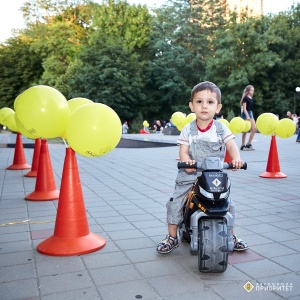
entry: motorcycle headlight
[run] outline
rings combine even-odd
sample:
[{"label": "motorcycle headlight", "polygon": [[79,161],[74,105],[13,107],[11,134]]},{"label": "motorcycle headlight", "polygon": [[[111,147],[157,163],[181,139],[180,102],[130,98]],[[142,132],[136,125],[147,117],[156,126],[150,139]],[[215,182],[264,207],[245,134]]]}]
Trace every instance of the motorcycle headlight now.
[{"label": "motorcycle headlight", "polygon": [[228,190],[225,192],[220,194],[220,199],[224,199],[228,197],[229,195],[229,190]]},{"label": "motorcycle headlight", "polygon": [[[208,192],[202,188],[200,186],[200,193],[205,197],[208,199],[210,199],[214,200],[214,196],[213,193]],[[225,192],[220,194],[219,200],[220,199],[226,199],[229,195],[229,190],[228,190]]]},{"label": "motorcycle headlight", "polygon": [[200,193],[205,197],[209,199],[212,199],[213,201],[214,197],[213,194],[209,192],[208,192],[202,188],[200,186]]}]

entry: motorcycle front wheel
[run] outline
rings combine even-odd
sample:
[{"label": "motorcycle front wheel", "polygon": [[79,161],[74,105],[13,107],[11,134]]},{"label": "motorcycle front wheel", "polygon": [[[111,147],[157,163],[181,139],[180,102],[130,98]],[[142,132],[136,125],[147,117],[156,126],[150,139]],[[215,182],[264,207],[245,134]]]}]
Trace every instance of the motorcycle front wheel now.
[{"label": "motorcycle front wheel", "polygon": [[198,246],[198,264],[200,272],[213,273],[220,273],[225,271],[227,267],[228,261],[228,246],[227,229],[227,225],[225,221],[221,219],[199,219],[198,230],[199,239]]}]

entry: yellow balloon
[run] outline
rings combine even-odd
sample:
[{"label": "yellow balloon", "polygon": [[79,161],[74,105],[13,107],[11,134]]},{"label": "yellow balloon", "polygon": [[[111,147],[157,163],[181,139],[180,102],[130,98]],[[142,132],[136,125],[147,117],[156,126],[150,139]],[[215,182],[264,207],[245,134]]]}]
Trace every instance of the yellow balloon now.
[{"label": "yellow balloon", "polygon": [[219,119],[216,121],[223,123],[224,124],[229,128],[230,123],[225,119]]},{"label": "yellow balloon", "polygon": [[18,132],[18,128],[15,120],[15,112],[14,112],[10,114],[9,114],[6,119],[5,124],[10,130],[14,132]]},{"label": "yellow balloon", "polygon": [[182,131],[183,127],[187,124],[182,123],[176,126],[176,128],[180,131]]},{"label": "yellow balloon", "polygon": [[34,139],[34,140],[38,138],[38,137],[34,135],[29,133],[30,132],[25,131],[24,127],[21,125],[17,117],[17,116],[16,112],[14,116],[15,117],[15,121],[18,129],[18,133],[19,132],[24,136],[30,139]]},{"label": "yellow balloon", "polygon": [[78,97],[79,98],[73,98],[67,101],[67,103],[71,113],[77,108],[81,106],[86,104],[90,104],[94,103],[93,101],[86,98],[82,98]]},{"label": "yellow balloon", "polygon": [[114,149],[118,144],[122,135],[122,124],[116,112],[108,106],[100,103],[95,103],[91,104],[87,104],[79,107],[71,114],[66,131],[66,136],[69,146],[78,154],[88,157],[96,157],[105,155]]},{"label": "yellow balloon", "polygon": [[[78,98],[73,98],[67,101],[68,106],[70,110],[70,114],[71,113],[76,109],[81,106],[86,104],[90,104],[94,103],[93,101],[86,98],[76,97]],[[64,139],[66,139],[66,134],[65,132],[60,136]],[[65,130],[67,127],[66,125]]]},{"label": "yellow balloon", "polygon": [[263,113],[257,118],[256,123],[257,128],[259,132],[265,135],[272,135],[276,132],[275,131],[278,121],[278,119],[276,115],[272,113]]},{"label": "yellow balloon", "polygon": [[251,128],[251,122],[249,120],[245,120],[245,127],[243,131],[244,132],[248,132]]},{"label": "yellow balloon", "polygon": [[171,121],[177,128],[177,125],[179,125],[185,121],[186,117],[182,112],[175,112],[171,117]]},{"label": "yellow balloon", "polygon": [[296,126],[294,122],[290,119],[286,118],[284,119],[280,119],[282,120],[278,121],[275,131],[275,134],[280,137],[283,138],[287,138],[293,136],[296,130]]},{"label": "yellow balloon", "polygon": [[185,124],[187,124],[196,119],[196,114],[195,113],[191,113],[186,117],[185,122]]},{"label": "yellow balloon", "polygon": [[14,103],[15,111],[21,126],[23,126],[25,131],[38,137],[43,138],[54,138],[63,136],[66,129],[67,123],[70,116],[70,110],[68,106],[66,98],[57,90],[51,87],[42,85],[38,85],[30,88],[25,91],[17,97]]},{"label": "yellow balloon", "polygon": [[12,109],[7,107],[3,107],[5,108],[0,109],[0,123],[6,126],[5,122],[7,117],[11,114],[16,112]]},{"label": "yellow balloon", "polygon": [[232,119],[229,124],[229,128],[231,131],[231,132],[235,134],[240,133],[244,130],[245,126],[245,120],[240,117],[236,117]]},{"label": "yellow balloon", "polygon": [[143,125],[143,126],[148,127],[149,127],[149,125],[148,121],[144,120]]}]

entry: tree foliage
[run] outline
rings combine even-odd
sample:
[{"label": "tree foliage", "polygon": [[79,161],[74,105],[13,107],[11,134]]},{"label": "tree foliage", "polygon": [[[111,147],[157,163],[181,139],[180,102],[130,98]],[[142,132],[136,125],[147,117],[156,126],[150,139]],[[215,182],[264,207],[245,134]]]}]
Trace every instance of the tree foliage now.
[{"label": "tree foliage", "polygon": [[64,73],[70,62],[72,62],[80,52],[82,47],[86,42],[88,36],[92,30],[91,25],[92,18],[95,5],[88,1],[80,0],[69,1],[67,0],[31,0],[24,3],[22,9],[25,21],[28,26],[24,33],[32,42],[32,49],[43,58],[42,66],[43,64],[44,71],[38,83],[55,87],[57,82]]},{"label": "tree foliage", "polygon": [[[213,81],[221,88],[223,105],[225,115],[239,115],[239,102],[242,92],[246,85],[251,84],[255,87],[256,110],[255,117],[264,112],[272,112],[283,116],[287,110],[293,110],[293,103],[295,87],[299,86],[300,68],[300,32],[299,28],[300,12],[300,4],[283,13],[253,18],[246,11],[241,14],[229,11],[225,0],[170,0],[160,8],[150,11],[146,6],[132,5],[120,0],[104,0],[101,4],[86,0],[27,0],[21,8],[26,26],[24,30],[18,31],[0,47],[1,74],[0,86],[1,106],[12,107],[14,99],[23,91],[33,85],[44,84],[57,88],[68,98],[85,97],[97,102],[105,103],[114,109],[122,119],[161,119],[168,120],[174,111],[180,111],[189,113],[188,104],[191,88],[200,81],[207,80]],[[299,114],[300,101],[296,101]]]},{"label": "tree foliage", "polygon": [[96,102],[104,103],[114,109],[122,119],[133,118],[140,111],[140,104],[147,100],[143,91],[143,64],[140,60],[139,55],[130,51],[123,45],[123,41],[118,41],[111,39],[104,41],[100,41],[89,47],[79,56],[79,61],[76,68],[72,64],[70,67],[72,70],[72,76],[69,76],[67,85],[70,89],[69,98],[84,97],[92,100]]},{"label": "tree foliage", "polygon": [[41,66],[42,59],[32,51],[31,44],[25,42],[20,38],[9,39],[5,45],[0,45],[0,72],[1,76],[0,85],[0,91],[1,107],[13,107],[13,105],[15,98],[29,87],[33,83],[38,81],[43,72],[42,65]]},{"label": "tree foliage", "polygon": [[[265,97],[271,100],[267,109],[273,108],[282,113],[288,110],[293,111],[293,107],[295,88],[300,86],[299,77],[300,79],[300,4],[292,10],[280,14],[268,21],[270,25],[269,29],[272,33],[274,37],[274,42],[269,45],[270,51],[277,53],[280,59],[274,66],[274,67],[268,70],[268,79],[266,82],[267,87],[264,92]],[[296,112],[300,113],[300,100],[298,97]]]},{"label": "tree foliage", "polygon": [[122,38],[124,46],[125,46],[129,49],[138,51],[138,50],[143,48],[149,43],[150,37],[150,30],[149,23],[152,18],[146,6],[137,5],[130,5],[125,1],[111,0],[107,0],[101,5],[96,7],[94,14],[93,21],[94,32],[91,36],[91,41],[99,39],[117,39]]},{"label": "tree foliage", "polygon": [[170,115],[170,108],[172,113],[178,110],[188,113],[189,111],[188,105],[191,88],[200,81],[205,79],[205,71],[206,57],[211,56],[210,40],[216,29],[221,27],[226,23],[223,17],[223,13],[226,6],[224,1],[212,0],[214,1],[202,1],[198,0],[192,1],[181,0],[172,1],[156,11],[156,17],[153,23],[153,31],[151,49],[153,53],[153,57],[150,64],[150,74],[147,88],[148,87],[152,97],[156,99],[160,106],[156,105],[161,118],[167,119],[165,111]]},{"label": "tree foliage", "polygon": [[269,31],[264,18],[259,19],[250,18],[246,22],[240,23],[233,22],[227,26],[227,30],[220,30],[216,31],[215,38],[213,42],[214,52],[213,56],[209,57],[207,61],[207,77],[217,83],[223,92],[223,105],[225,108],[232,109],[238,114],[240,107],[239,103],[244,87],[250,84],[255,86],[256,110],[262,112],[262,107],[266,107],[265,99],[262,99],[262,91],[266,88],[264,85],[268,80],[268,71],[275,66],[275,64],[280,62],[280,58],[278,54],[270,49],[269,45],[273,43],[275,37],[273,33]]}]

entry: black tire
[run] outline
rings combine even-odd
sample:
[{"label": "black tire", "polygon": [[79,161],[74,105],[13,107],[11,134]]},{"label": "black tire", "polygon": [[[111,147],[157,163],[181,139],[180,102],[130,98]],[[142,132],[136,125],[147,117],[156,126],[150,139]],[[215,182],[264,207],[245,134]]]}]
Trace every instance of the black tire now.
[{"label": "black tire", "polygon": [[198,261],[199,271],[209,273],[220,273],[225,271],[227,267],[228,261],[228,246],[227,229],[227,225],[225,221],[218,219],[205,219],[199,221],[198,233],[199,231]]}]

